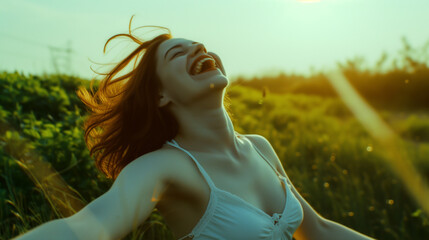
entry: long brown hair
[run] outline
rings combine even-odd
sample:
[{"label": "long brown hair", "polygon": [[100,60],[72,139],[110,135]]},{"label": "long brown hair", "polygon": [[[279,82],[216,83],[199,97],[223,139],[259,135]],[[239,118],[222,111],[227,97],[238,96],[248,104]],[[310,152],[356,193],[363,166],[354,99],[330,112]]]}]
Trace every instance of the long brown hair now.
[{"label": "long brown hair", "polygon": [[[159,35],[151,40],[142,41],[132,35],[131,29],[132,16],[129,25],[129,34],[118,34],[108,39],[104,47],[104,53],[108,42],[117,37],[128,37],[139,45],[135,50],[118,64],[109,73],[101,74],[105,76],[100,82],[98,89],[94,94],[93,84],[95,79],[92,80],[90,89],[91,93],[83,87],[79,88],[77,95],[90,110],[90,114],[84,122],[85,140],[91,155],[95,158],[96,165],[107,177],[115,179],[122,169],[130,162],[142,155],[160,148],[166,140],[170,140],[175,137],[178,131],[178,123],[172,113],[165,107],[158,108],[160,97],[161,83],[156,73],[156,53],[160,44],[166,40],[172,38],[170,30],[166,28],[157,27],[168,31],[168,33]],[[118,72],[128,65],[136,57],[132,71],[117,78]],[[136,67],[137,59],[143,54],[140,61]]]}]

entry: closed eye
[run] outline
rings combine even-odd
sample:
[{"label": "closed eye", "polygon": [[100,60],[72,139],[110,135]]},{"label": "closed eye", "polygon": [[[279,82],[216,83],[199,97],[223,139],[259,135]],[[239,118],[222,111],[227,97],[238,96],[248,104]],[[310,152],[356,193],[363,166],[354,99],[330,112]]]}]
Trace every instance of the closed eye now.
[{"label": "closed eye", "polygon": [[185,53],[182,51],[178,51],[180,52],[175,53],[171,59],[175,58],[177,55]]}]

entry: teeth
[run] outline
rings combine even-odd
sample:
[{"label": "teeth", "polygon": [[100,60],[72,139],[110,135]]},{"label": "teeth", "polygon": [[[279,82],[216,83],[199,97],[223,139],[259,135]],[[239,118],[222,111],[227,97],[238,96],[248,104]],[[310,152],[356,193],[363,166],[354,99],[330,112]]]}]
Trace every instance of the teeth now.
[{"label": "teeth", "polygon": [[192,74],[194,75],[199,74],[202,68],[202,64],[206,61],[212,61],[214,65],[216,65],[215,61],[211,58],[207,58],[209,57],[201,59],[198,63],[197,63],[195,68],[193,69]]}]

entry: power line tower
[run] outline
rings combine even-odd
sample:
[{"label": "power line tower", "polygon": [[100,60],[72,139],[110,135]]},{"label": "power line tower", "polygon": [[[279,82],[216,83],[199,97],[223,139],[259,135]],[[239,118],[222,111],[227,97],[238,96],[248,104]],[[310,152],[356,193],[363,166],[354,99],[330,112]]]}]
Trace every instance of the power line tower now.
[{"label": "power line tower", "polygon": [[64,73],[67,74],[72,75],[72,53],[74,52],[71,46],[72,44],[70,40],[67,43],[67,44],[66,48],[55,47],[53,46],[48,46],[49,52],[50,50],[51,62],[53,67],[56,74]]}]

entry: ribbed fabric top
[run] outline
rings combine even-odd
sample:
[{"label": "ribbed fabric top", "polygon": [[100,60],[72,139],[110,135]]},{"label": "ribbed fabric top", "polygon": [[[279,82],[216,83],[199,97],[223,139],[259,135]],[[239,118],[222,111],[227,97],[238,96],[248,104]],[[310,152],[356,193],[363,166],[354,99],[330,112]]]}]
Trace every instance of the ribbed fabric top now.
[{"label": "ribbed fabric top", "polygon": [[227,191],[217,188],[207,173],[191,153],[182,147],[174,140],[165,142],[166,143],[181,150],[190,156],[207,182],[210,188],[210,196],[206,211],[202,217],[190,233],[180,238],[179,240],[184,239],[188,237],[197,240],[215,239],[236,240],[292,240],[293,234],[302,222],[303,216],[302,206],[291,191],[289,183],[286,180],[252,143],[255,149],[270,166],[285,186],[285,194],[286,202],[282,213],[275,213],[271,216],[262,210],[254,206],[238,196]]}]

